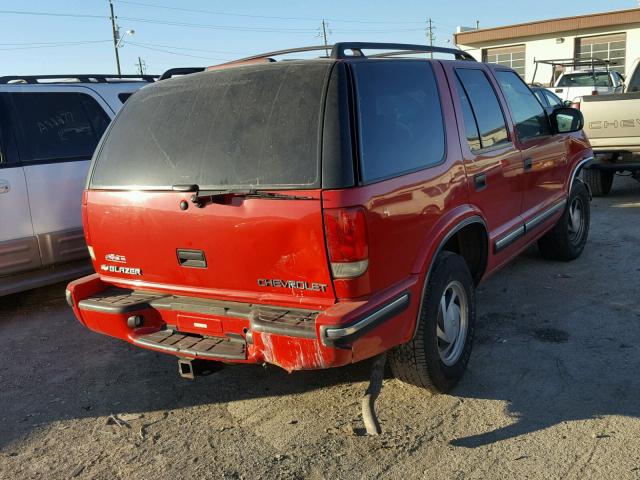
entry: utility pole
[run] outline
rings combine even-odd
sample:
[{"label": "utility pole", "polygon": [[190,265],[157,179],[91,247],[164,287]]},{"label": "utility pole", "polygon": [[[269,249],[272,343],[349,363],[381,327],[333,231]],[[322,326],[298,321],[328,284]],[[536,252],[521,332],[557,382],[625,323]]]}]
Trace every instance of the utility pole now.
[{"label": "utility pole", "polygon": [[146,74],[146,64],[143,59],[140,58],[142,57],[138,57],[138,62],[136,65],[138,68],[138,72],[141,76]]},{"label": "utility pole", "polygon": [[122,75],[121,74],[120,62],[118,49],[119,37],[119,30],[116,24],[116,18],[114,14],[114,9],[113,5],[112,0],[109,0],[110,10],[111,15],[110,18],[112,26],[113,41],[116,60],[117,70],[118,75]]},{"label": "utility pole", "polygon": [[[427,38],[429,42],[429,44],[432,48],[435,39],[435,35],[434,31],[436,27],[434,25],[433,27],[433,22],[431,18],[429,18],[427,22]],[[430,58],[433,59],[433,52],[430,52]]]},{"label": "utility pole", "polygon": [[328,49],[328,45],[327,30],[328,24],[323,18],[322,23],[322,33],[324,41],[325,49],[325,53],[327,57],[329,56]]}]

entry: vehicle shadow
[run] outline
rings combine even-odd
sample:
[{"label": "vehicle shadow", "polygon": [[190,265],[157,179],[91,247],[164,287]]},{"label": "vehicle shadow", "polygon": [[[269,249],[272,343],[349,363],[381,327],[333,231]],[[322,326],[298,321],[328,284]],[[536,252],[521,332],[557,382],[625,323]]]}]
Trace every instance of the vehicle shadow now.
[{"label": "vehicle shadow", "polygon": [[[38,429],[69,419],[106,418],[112,414],[125,414],[170,411],[196,406],[208,406],[259,398],[276,400],[285,397],[296,398],[297,395],[341,384],[357,398],[364,394],[370,371],[369,362],[329,370],[288,373],[278,367],[249,365],[227,366],[211,375],[190,380],[179,377],[176,361],[174,357],[137,348],[119,340],[111,339],[87,330],[76,320],[64,299],[64,284],[6,297],[0,301],[0,361],[4,367],[0,371],[0,449]],[[364,386],[352,384],[365,381]],[[355,405],[353,414],[360,412]]]},{"label": "vehicle shadow", "polygon": [[478,296],[479,317],[477,327],[477,339],[468,374],[452,394],[472,400],[501,401],[512,423],[469,436],[460,436],[450,442],[455,446],[474,448],[517,437],[577,420],[604,419],[596,424],[605,430],[591,432],[596,436],[611,435],[606,430],[607,416],[640,417],[640,331],[637,327],[640,317],[637,283],[640,276],[640,245],[637,241],[637,210],[627,206],[640,206],[640,189],[636,180],[617,179],[616,188],[608,197],[594,199],[592,206],[592,227],[589,242],[581,258],[566,264],[542,260],[534,246],[480,288]]}]

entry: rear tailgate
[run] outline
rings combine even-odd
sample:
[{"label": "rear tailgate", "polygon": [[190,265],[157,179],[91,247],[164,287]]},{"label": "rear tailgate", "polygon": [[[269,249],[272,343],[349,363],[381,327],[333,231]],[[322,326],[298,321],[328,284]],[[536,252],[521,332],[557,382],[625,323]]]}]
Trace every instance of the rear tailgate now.
[{"label": "rear tailgate", "polygon": [[636,93],[582,97],[580,108],[585,118],[585,131],[595,147],[602,144],[623,146],[628,145],[640,145],[640,92]]},{"label": "rear tailgate", "polygon": [[270,303],[320,305],[334,302],[324,237],[321,197],[320,148],[325,96],[333,61],[287,62],[245,66],[188,75],[151,84],[129,99],[111,126],[94,160],[86,200],[85,219],[89,243],[93,247],[97,270],[102,276],[142,287],[244,301],[258,301]]},{"label": "rear tailgate", "polygon": [[334,296],[325,248],[321,207],[320,192],[305,190],[303,194],[311,200],[278,200],[236,197],[223,204],[214,203],[201,208],[190,205],[187,210],[180,210],[180,202],[189,200],[191,194],[178,192],[140,192],[88,191],[87,196],[87,225],[94,254],[96,271],[106,280],[126,283],[154,289],[168,289],[175,293],[200,294],[241,301],[260,299],[265,302],[310,304],[317,305],[333,303]]}]

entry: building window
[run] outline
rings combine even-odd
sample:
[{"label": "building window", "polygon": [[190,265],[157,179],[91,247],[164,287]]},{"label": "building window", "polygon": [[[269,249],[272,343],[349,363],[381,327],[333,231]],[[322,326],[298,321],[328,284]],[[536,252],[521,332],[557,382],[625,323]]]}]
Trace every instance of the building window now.
[{"label": "building window", "polygon": [[483,61],[489,63],[493,63],[509,67],[516,71],[523,79],[525,76],[525,45],[516,45],[514,46],[484,49],[483,52]]},{"label": "building window", "polygon": [[593,58],[597,58],[611,61],[610,68],[623,74],[625,73],[626,53],[626,33],[590,37],[576,38],[576,57],[580,59]]}]

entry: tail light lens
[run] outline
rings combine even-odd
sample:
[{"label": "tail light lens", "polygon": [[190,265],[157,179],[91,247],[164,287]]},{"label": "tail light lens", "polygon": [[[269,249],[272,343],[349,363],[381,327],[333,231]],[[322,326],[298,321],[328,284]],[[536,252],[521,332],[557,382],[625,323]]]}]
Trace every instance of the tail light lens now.
[{"label": "tail light lens", "polygon": [[593,90],[591,93],[591,95],[598,95],[598,91],[597,90]]},{"label": "tail light lens", "polygon": [[82,223],[86,242],[89,246],[91,244],[90,231],[89,233],[88,222],[87,206],[88,196],[88,191],[84,189],[82,196],[81,213],[82,219]]},{"label": "tail light lens", "polygon": [[581,99],[579,98],[575,98],[577,99],[574,99],[571,105],[571,107],[576,109],[580,110],[581,104]]},{"label": "tail light lens", "polygon": [[351,207],[349,208],[325,209],[324,213],[325,235],[332,271],[334,278],[355,278],[365,273],[368,267],[368,241],[364,207]]}]

